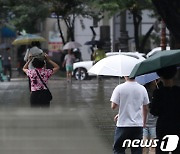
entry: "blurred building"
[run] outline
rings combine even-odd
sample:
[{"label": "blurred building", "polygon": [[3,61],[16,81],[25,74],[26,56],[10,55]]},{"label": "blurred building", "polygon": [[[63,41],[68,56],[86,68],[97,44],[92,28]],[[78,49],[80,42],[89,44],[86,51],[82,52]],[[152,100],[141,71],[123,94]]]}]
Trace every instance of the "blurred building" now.
[{"label": "blurred building", "polygon": [[[100,40],[104,42],[103,48],[107,52],[111,52],[109,51],[115,52],[119,51],[119,49],[123,48],[127,48],[128,51],[135,51],[134,34],[134,28],[132,15],[126,10],[124,17],[120,16],[119,13],[110,18],[109,18],[107,14],[104,14],[104,18],[98,22],[94,19],[89,19],[80,17],[75,20],[75,41],[80,43],[82,46],[80,50],[82,54],[82,60],[89,60],[91,56],[91,51],[89,50],[90,46],[84,45],[86,41],[96,40]],[[50,53],[48,54],[53,57],[56,62],[61,62],[63,59],[64,53],[62,50],[62,45],[63,47],[62,40],[58,28],[57,20],[55,16],[48,17],[44,22],[37,24],[39,30],[39,34],[44,37],[47,41],[42,43],[41,47],[46,51]],[[151,12],[146,10],[141,13],[143,14],[142,19],[141,25],[139,29],[139,36],[144,36],[151,26],[156,23],[156,19],[150,17]],[[60,22],[63,33],[66,39],[67,33],[67,29],[65,23],[62,21]],[[148,43],[150,49],[154,47],[152,42]]]}]

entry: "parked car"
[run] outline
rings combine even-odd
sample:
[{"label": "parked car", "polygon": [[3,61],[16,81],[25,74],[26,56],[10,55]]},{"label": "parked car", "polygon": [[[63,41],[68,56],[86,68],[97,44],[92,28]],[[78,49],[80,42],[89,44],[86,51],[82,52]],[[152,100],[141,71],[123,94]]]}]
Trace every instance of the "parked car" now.
[{"label": "parked car", "polygon": [[[88,71],[93,65],[93,61],[83,61],[79,62],[75,62],[73,65],[73,75],[75,78],[76,79],[84,80],[91,76],[96,76],[93,74],[88,72]],[[137,52],[110,52],[106,53],[107,58],[108,56],[112,56],[120,54],[126,55],[138,58],[141,58],[146,59],[142,56],[144,56],[144,54]]]},{"label": "parked car", "polygon": [[[158,52],[162,50],[162,48],[161,47],[157,47],[153,49],[148,53],[147,54],[146,56],[147,58],[150,57]],[[168,46],[167,45],[166,50],[170,50],[170,47]]]}]

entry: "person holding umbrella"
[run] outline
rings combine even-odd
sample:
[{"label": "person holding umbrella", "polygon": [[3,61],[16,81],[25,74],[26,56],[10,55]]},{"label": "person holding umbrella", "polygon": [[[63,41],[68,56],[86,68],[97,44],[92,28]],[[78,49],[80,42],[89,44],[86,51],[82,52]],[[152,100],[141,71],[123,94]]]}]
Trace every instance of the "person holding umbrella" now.
[{"label": "person holding umbrella", "polygon": [[[148,140],[152,140],[152,142],[155,138],[156,140],[156,125],[157,117],[151,114],[149,111],[151,107],[152,97],[153,91],[157,88],[158,88],[157,82],[159,81],[152,81],[150,82],[145,84],[144,86],[147,90],[149,97],[150,103],[148,105],[148,109],[149,107],[146,121],[146,127],[143,128],[143,138],[144,142],[148,142]],[[152,144],[150,147],[144,147],[143,150],[143,154],[155,154],[155,149]]]},{"label": "person holding umbrella", "polygon": [[[162,80],[163,84],[160,88],[155,90],[153,94],[152,104],[151,106],[150,113],[154,115],[154,116],[158,116],[156,127],[157,138],[159,139],[158,145],[156,149],[156,154],[167,154],[170,152],[165,152],[161,150],[160,146],[162,142],[161,142],[166,135],[177,135],[180,139],[180,119],[179,121],[180,113],[180,87],[175,85],[174,82],[173,78],[175,77],[177,70],[176,66],[170,66],[157,70],[157,74],[159,75],[161,80]],[[179,144],[177,143],[177,148],[175,147],[177,149],[173,149],[173,154],[180,154],[180,142]],[[173,144],[176,144],[174,141]]]},{"label": "person holding umbrella", "polygon": [[[119,112],[117,116],[115,116],[115,121],[117,118],[116,127],[114,138],[114,143],[113,148],[114,154],[124,154],[127,147],[123,147],[123,143],[126,139],[130,139],[132,141],[135,139],[139,139],[141,140],[143,136],[143,127],[145,127],[147,114],[148,110],[148,105],[149,101],[148,94],[144,86],[141,85],[134,80],[136,79],[131,79],[127,76],[123,77],[125,78],[126,82],[119,85],[115,88],[113,92],[110,100],[111,102],[111,108],[114,109],[118,108]],[[131,150],[132,154],[141,154],[142,152],[142,148],[140,147],[131,147]]]},{"label": "person holding umbrella", "polygon": [[75,57],[72,52],[72,49],[68,49],[68,55],[67,53],[64,59],[64,61],[62,65],[64,67],[66,67],[66,74],[67,82],[71,82],[72,80],[72,74],[73,68],[73,64],[75,61]]}]

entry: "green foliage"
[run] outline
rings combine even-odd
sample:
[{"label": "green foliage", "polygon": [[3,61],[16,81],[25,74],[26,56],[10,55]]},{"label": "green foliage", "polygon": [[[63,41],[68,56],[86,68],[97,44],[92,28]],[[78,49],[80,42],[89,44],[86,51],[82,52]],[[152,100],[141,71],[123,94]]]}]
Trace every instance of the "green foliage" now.
[{"label": "green foliage", "polygon": [[[134,37],[137,51],[138,50],[143,46],[139,43],[145,44],[145,40],[149,40],[145,37],[148,37],[146,36],[140,40],[139,32],[139,28],[142,18],[142,11],[146,9],[152,10],[154,9],[154,5],[153,7],[151,0],[109,0],[97,0],[96,3],[97,3],[96,7],[97,5],[100,9],[101,10],[105,12],[109,12],[109,15],[113,15],[122,11],[122,12],[127,10],[131,13],[133,17],[134,31]],[[152,16],[155,14],[151,15]],[[142,42],[140,41],[143,40]],[[149,37],[149,34],[148,35]]]},{"label": "green foliage", "polygon": [[82,6],[83,2],[82,0],[45,0],[47,3],[48,1],[48,3],[50,7],[50,11],[56,13],[56,15],[62,16],[62,17],[66,18],[66,17],[75,13],[77,13],[82,9],[81,4]]},{"label": "green foliage", "polygon": [[0,22],[1,24],[5,21],[7,20],[8,11],[5,6],[6,3],[4,2],[6,1],[0,0]]},{"label": "green foliage", "polygon": [[[85,18],[94,18],[98,20],[100,20],[101,16],[100,11],[96,10],[96,9],[93,4],[94,4],[95,0],[44,0],[49,4],[50,8],[50,12],[53,13],[54,13],[58,16],[56,17],[64,20],[65,23],[67,27],[68,38],[66,39],[67,41],[71,39],[72,40],[74,40],[74,23],[76,19],[77,16]],[[81,19],[81,24],[83,28],[84,26],[83,21]],[[58,18],[58,23],[60,20]],[[61,28],[59,24],[59,29]],[[61,37],[63,37],[62,35]]]},{"label": "green foliage", "polygon": [[3,4],[3,8],[5,8],[8,13],[7,18],[8,16],[8,22],[12,24],[16,27],[16,29],[20,31],[23,29],[24,29],[29,33],[34,33],[38,31],[36,28],[37,26],[36,24],[38,20],[42,20],[46,18],[49,12],[48,10],[48,6],[44,4],[43,4],[41,0],[15,0],[17,1],[11,0],[6,0]]},{"label": "green foliage", "polygon": [[[0,17],[7,20],[9,22],[11,22],[20,32],[23,28],[29,33],[33,33],[38,31],[37,26],[37,21],[43,20],[47,17],[52,13],[56,13],[58,22],[61,21],[60,19],[64,20],[68,30],[68,36],[67,41],[70,37],[72,41],[74,38],[74,23],[77,16],[81,17],[90,18],[96,19],[98,21],[102,19],[104,12],[109,12],[110,15],[114,15],[116,13],[124,10],[128,10],[134,15],[137,20],[138,25],[139,24],[141,15],[141,11],[144,9],[152,9],[153,7],[151,0],[0,0]],[[61,28],[59,23],[59,30],[62,32]],[[84,25],[82,19],[80,24]]]},{"label": "green foliage", "polygon": [[49,4],[50,8],[50,11],[55,14],[60,16],[64,19],[68,18],[73,15],[76,16],[90,17],[95,16],[95,13],[100,13],[94,10],[96,9],[93,5],[93,1],[95,0],[44,0]]},{"label": "green foliage", "polygon": [[94,1],[98,7],[104,11],[108,11],[109,13],[113,15],[114,13],[125,10],[130,10],[130,11],[134,10],[138,10],[140,11],[146,9],[152,9],[153,7],[151,0],[110,0],[112,1],[106,0],[96,0],[98,1]]}]

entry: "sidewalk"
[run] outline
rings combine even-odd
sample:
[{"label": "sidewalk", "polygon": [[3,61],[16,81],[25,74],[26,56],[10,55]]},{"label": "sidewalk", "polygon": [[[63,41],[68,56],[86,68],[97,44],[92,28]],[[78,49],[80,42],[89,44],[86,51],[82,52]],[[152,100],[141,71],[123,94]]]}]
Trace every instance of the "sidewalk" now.
[{"label": "sidewalk", "polygon": [[17,108],[19,109],[1,110],[0,113],[0,153],[3,154],[72,154],[108,154],[112,153],[112,151],[97,133],[95,129],[88,123],[87,111],[79,109],[63,109],[59,108],[49,109],[39,109]]},{"label": "sidewalk", "polygon": [[66,79],[55,79],[49,81],[49,86],[53,94],[53,101],[50,109],[32,109],[29,105],[29,95],[27,78],[19,79],[14,77],[11,82],[1,82],[0,87],[0,154],[72,154],[112,154],[113,134],[114,130],[113,113],[110,108],[109,100],[112,90],[118,82],[106,80],[105,82],[98,84],[96,80],[78,81],[74,81],[70,84],[66,82]]}]

